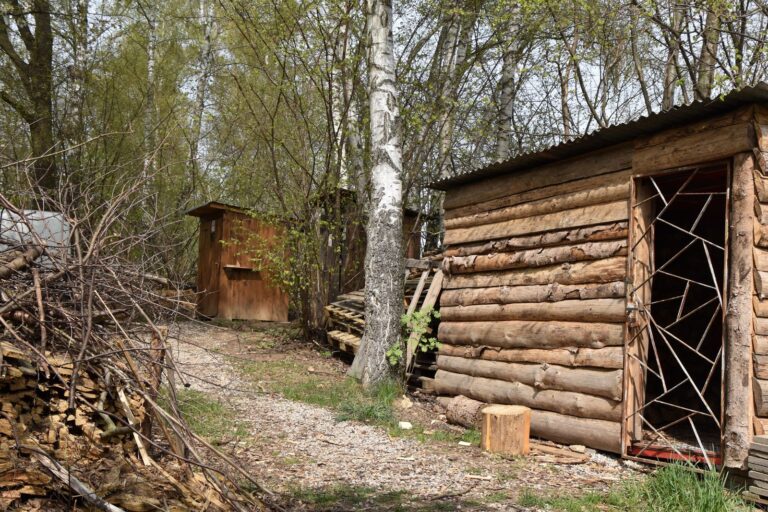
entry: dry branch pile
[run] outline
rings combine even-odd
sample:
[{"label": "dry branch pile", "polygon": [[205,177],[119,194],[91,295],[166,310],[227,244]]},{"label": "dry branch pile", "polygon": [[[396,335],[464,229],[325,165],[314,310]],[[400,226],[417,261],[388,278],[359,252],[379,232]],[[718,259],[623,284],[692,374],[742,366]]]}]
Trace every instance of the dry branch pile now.
[{"label": "dry branch pile", "polygon": [[[263,510],[263,502],[239,489],[237,482],[250,481],[250,487],[262,488],[229,458],[189,430],[176,405],[174,382],[177,374],[163,343],[168,330],[161,326],[185,305],[154,291],[146,264],[136,263],[152,235],[128,238],[120,236],[126,214],[136,200],[137,188],[129,186],[110,203],[83,212],[59,203],[47,207],[62,213],[51,216],[17,208],[0,194],[0,265],[0,510],[70,510],[79,506],[106,511],[181,510]],[[67,234],[54,242],[50,232]],[[49,223],[47,231],[39,226],[42,217]]]}]

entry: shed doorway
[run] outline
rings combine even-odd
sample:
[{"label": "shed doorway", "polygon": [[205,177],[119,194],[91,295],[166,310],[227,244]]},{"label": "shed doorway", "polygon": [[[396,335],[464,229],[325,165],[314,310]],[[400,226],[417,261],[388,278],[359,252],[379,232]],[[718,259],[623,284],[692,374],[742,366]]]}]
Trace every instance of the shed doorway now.
[{"label": "shed doorway", "polygon": [[627,398],[626,421],[626,455],[662,461],[686,460],[713,466],[721,462],[722,429],[724,325],[729,185],[729,169],[726,163],[638,178],[633,183],[632,221],[630,252],[631,283],[628,287],[628,305],[629,323],[626,351]]}]

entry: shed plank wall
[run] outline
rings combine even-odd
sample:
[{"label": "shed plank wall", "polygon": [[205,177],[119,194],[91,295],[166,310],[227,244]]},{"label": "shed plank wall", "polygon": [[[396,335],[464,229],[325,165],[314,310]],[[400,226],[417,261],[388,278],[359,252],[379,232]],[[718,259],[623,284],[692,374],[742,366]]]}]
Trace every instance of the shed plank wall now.
[{"label": "shed plank wall", "polygon": [[[271,281],[268,265],[263,265],[260,258],[253,259],[258,255],[259,246],[263,244],[263,248],[270,247],[273,240],[280,235],[279,228],[246,215],[235,213],[227,213],[224,217],[221,240],[228,241],[220,247],[221,259],[219,277],[219,290],[218,317],[226,319],[277,321],[288,321],[288,295]],[[256,252],[247,250],[249,246],[256,248]]]}]

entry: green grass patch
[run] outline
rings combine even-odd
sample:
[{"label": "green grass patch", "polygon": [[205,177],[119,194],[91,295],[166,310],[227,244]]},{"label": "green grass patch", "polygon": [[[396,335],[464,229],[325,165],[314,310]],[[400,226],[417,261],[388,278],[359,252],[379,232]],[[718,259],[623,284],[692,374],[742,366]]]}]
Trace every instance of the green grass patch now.
[{"label": "green grass patch", "polygon": [[721,477],[716,471],[708,471],[703,474],[697,473],[682,465],[670,465],[660,469],[642,481],[635,481],[617,486],[606,492],[590,492],[575,496],[544,496],[528,490],[523,492],[518,501],[520,506],[567,512],[586,512],[595,510],[641,512],[647,511],[662,512],[745,512],[753,510],[735,494],[724,487]]},{"label": "green grass patch", "polygon": [[189,389],[184,389],[177,392],[178,403],[180,412],[193,432],[212,442],[218,442],[230,438],[244,439],[248,434],[247,430],[242,422],[238,421],[237,416],[233,410],[226,405],[205,393]]}]

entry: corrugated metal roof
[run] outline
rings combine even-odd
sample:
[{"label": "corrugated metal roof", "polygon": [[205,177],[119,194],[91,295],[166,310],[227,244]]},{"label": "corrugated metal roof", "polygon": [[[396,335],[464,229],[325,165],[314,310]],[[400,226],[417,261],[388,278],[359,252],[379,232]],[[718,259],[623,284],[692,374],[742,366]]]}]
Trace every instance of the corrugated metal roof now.
[{"label": "corrugated metal roof", "polygon": [[695,101],[689,104],[675,107],[666,111],[651,114],[623,124],[612,125],[575,139],[561,143],[544,150],[522,154],[502,162],[499,162],[432,183],[431,188],[443,190],[498,175],[534,167],[572,157],[612,145],[629,141],[635,138],[693,122],[726,112],[747,104],[762,102],[768,102],[768,83],[760,82],[755,85],[736,90],[713,99]]}]

